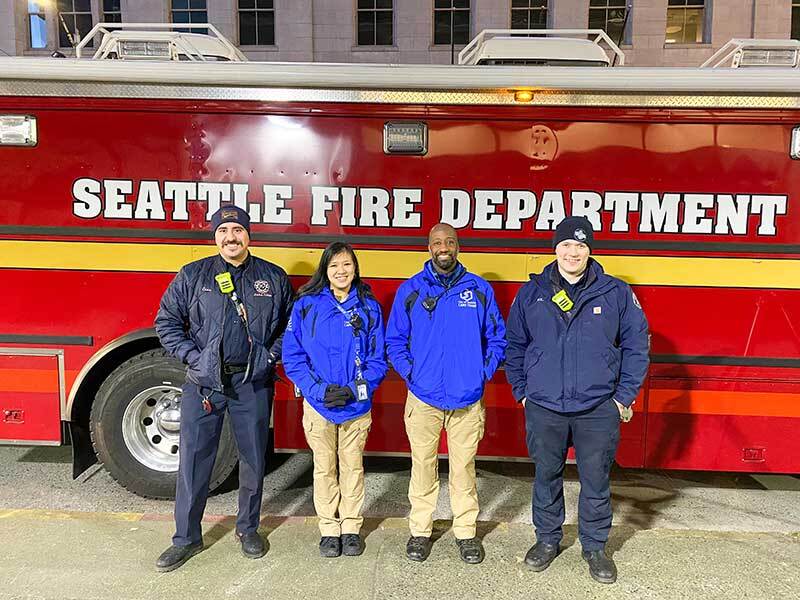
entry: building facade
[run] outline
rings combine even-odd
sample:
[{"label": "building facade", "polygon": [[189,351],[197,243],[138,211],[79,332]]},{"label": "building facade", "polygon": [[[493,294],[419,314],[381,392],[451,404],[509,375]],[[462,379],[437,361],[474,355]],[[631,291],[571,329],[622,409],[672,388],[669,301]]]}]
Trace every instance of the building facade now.
[{"label": "building facade", "polygon": [[406,63],[449,63],[467,41],[484,29],[560,28],[565,29],[604,28],[623,48],[628,66],[697,66],[731,38],[800,38],[800,0],[0,0],[0,52],[9,55],[50,55],[54,50],[69,55],[72,47],[97,22],[132,22],[212,23],[252,60],[286,61]]}]

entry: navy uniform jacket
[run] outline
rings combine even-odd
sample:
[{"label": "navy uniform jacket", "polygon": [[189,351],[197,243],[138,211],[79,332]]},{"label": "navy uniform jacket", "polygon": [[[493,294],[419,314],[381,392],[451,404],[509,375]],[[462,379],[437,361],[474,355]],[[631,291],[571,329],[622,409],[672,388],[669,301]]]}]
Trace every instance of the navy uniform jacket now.
[{"label": "navy uniform jacket", "polygon": [[[155,321],[156,331],[163,346],[169,353],[188,365],[187,378],[198,385],[219,392],[223,391],[220,348],[226,315],[226,304],[232,301],[219,290],[215,275],[225,272],[227,263],[219,254],[184,265],[163,295]],[[273,376],[274,364],[280,356],[282,335],[290,314],[293,292],[288,278],[283,268],[251,255],[241,274],[241,289],[237,289],[237,294],[245,305],[251,341],[248,356],[245,381],[265,382]]]},{"label": "navy uniform jacket", "polygon": [[590,258],[585,275],[588,279],[572,309],[566,316],[551,299],[560,289],[558,269],[555,261],[547,266],[540,275],[531,275],[531,280],[521,288],[511,308],[507,325],[508,345],[505,368],[507,377],[517,402],[525,399],[562,414],[587,410],[613,397],[624,406],[631,406],[643,382],[649,363],[649,341],[647,320],[633,291],[625,282],[605,274],[600,264]]}]

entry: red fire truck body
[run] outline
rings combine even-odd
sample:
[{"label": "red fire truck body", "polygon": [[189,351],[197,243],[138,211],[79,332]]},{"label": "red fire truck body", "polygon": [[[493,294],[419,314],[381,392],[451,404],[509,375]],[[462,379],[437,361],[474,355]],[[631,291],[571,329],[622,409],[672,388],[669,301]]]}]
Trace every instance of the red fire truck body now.
[{"label": "red fire truck body", "polygon": [[[160,355],[152,324],[161,294],[182,264],[215,253],[207,218],[223,202],[234,201],[252,214],[252,252],[285,267],[297,288],[311,274],[326,243],[348,239],[357,249],[363,273],[387,313],[398,284],[423,268],[428,228],[443,219],[459,229],[463,264],[492,283],[504,315],[522,283],[552,260],[551,231],[564,214],[586,214],[596,225],[595,257],[608,272],[632,284],[650,322],[652,364],[630,423],[623,425],[618,463],[632,467],[799,473],[800,464],[800,164],[790,156],[800,118],[800,82],[779,70],[601,69],[514,67],[402,67],[353,65],[169,64],[2,59],[0,63],[0,117],[36,135],[32,145],[0,145],[0,266],[4,280],[0,330],[0,438],[7,443],[88,445],[87,431],[106,434],[106,452],[130,452],[137,416],[125,408],[137,391],[135,369],[110,385],[114,373],[144,353],[155,392],[175,399],[182,382],[157,370],[170,361]],[[523,416],[500,369],[486,389],[487,423],[480,456],[515,459],[526,457]],[[409,451],[402,420],[405,384],[391,371],[375,398],[368,452],[390,454]],[[278,385],[273,414],[275,448],[286,452],[304,449],[300,402],[287,381]],[[163,424],[157,445],[176,432],[149,412],[146,437]],[[99,394],[118,404],[116,412],[92,412]],[[171,476],[175,463],[151,463],[154,478]],[[122,481],[139,494],[162,495],[148,486]]]}]

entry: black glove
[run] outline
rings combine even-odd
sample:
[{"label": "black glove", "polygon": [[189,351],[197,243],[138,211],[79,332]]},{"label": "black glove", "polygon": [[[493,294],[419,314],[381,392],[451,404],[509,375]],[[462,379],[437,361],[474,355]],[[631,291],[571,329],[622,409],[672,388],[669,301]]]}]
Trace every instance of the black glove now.
[{"label": "black glove", "polygon": [[350,387],[331,384],[326,387],[326,390],[324,400],[324,406],[327,408],[342,407],[354,399],[354,395]]}]

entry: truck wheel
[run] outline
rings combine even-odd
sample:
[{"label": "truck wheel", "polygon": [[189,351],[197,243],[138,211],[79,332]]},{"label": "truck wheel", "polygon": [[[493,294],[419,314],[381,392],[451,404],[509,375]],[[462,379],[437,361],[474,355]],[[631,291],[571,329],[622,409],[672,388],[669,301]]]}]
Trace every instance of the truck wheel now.
[{"label": "truck wheel", "polygon": [[[135,356],[120,365],[108,376],[99,389],[92,407],[90,423],[92,441],[99,460],[114,479],[128,490],[144,497],[160,499],[174,499],[178,462],[181,387],[185,380],[185,367],[162,350],[151,350]],[[221,485],[231,475],[238,461],[238,455],[229,420],[225,419],[210,485],[212,491]]]}]

